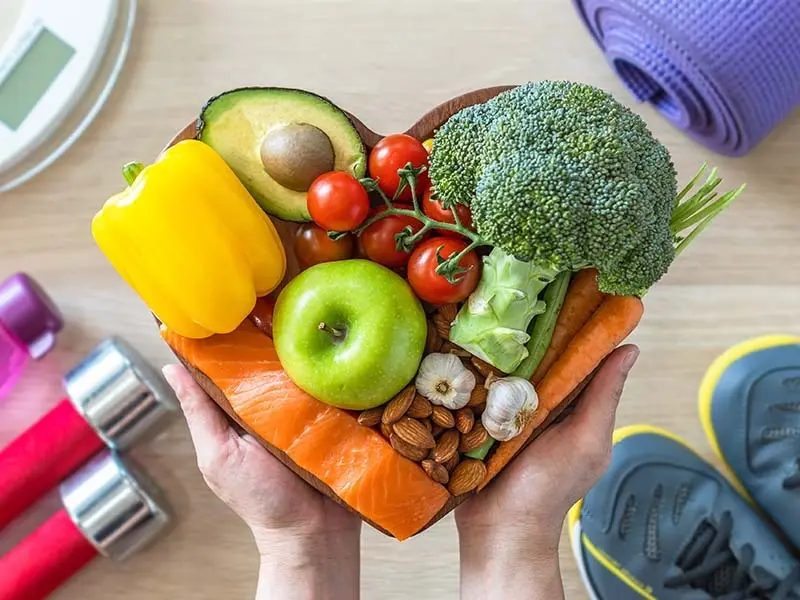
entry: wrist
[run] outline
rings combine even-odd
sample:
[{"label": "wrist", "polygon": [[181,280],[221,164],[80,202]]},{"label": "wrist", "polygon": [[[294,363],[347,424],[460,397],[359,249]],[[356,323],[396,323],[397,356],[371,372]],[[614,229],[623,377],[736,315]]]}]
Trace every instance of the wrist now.
[{"label": "wrist", "polygon": [[276,552],[300,556],[308,554],[319,555],[327,552],[348,551],[352,545],[357,551],[360,541],[360,527],[335,529],[321,529],[300,526],[273,529],[258,527],[250,527],[255,543],[261,556],[270,556]]},{"label": "wrist", "polygon": [[486,600],[500,599],[511,600],[523,598],[533,600],[552,600],[563,597],[559,559],[559,536],[540,532],[531,533],[529,528],[520,527],[503,531],[478,531],[460,528],[461,600],[481,599]]},{"label": "wrist", "polygon": [[254,530],[253,533],[260,556],[258,600],[277,598],[292,598],[314,600],[341,598],[345,600],[358,598],[360,571],[360,529],[310,532],[292,528],[277,530]]}]

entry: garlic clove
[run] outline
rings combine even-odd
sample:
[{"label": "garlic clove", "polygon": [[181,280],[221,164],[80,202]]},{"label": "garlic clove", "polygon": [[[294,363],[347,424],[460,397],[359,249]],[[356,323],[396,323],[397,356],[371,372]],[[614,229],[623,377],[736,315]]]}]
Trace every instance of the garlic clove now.
[{"label": "garlic clove", "polygon": [[415,384],[417,391],[435,405],[440,405],[452,410],[456,410],[466,405],[476,384],[476,379],[474,373],[465,367],[458,356],[447,353],[430,353],[422,360],[416,377]]},{"label": "garlic clove", "polygon": [[538,396],[532,383],[526,379],[510,376],[491,381],[489,386],[486,407],[481,416],[481,421],[484,427],[491,437],[499,441],[507,441],[519,435],[531,419],[539,404]]}]

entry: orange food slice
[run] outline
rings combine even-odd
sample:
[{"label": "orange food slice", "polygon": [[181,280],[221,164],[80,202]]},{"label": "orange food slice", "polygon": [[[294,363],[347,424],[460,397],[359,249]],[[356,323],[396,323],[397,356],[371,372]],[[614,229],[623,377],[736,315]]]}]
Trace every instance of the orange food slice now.
[{"label": "orange food slice", "polygon": [[359,424],[353,416],[342,410],[323,404],[298,388],[282,369],[271,339],[247,319],[235,332],[202,339],[186,339],[162,327],[162,336],[175,352],[208,377],[225,395],[238,417],[266,442],[283,451],[299,466],[326,484],[353,509],[400,540],[406,539],[421,530],[444,507],[450,496],[446,489],[429,478],[420,466],[398,454],[380,434]]}]

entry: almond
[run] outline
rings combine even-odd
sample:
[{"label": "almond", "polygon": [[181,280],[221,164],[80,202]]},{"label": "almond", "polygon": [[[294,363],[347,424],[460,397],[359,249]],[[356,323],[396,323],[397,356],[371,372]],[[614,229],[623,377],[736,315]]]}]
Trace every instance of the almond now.
[{"label": "almond", "polygon": [[382,406],[380,406],[361,412],[357,419],[359,423],[364,426],[371,427],[378,425],[381,421],[381,417],[384,410]]},{"label": "almond", "polygon": [[431,420],[436,424],[446,429],[455,427],[455,419],[451,411],[444,407],[438,405],[433,407],[431,416]]},{"label": "almond", "polygon": [[444,353],[449,353],[464,358],[470,358],[472,355],[467,351],[452,343],[448,341],[444,341],[439,351],[439,352]]},{"label": "almond", "polygon": [[461,437],[458,431],[454,429],[448,429],[443,432],[435,447],[429,457],[439,463],[443,463],[449,460],[457,453]]},{"label": "almond", "polygon": [[460,433],[465,434],[471,431],[475,422],[475,416],[472,410],[468,407],[464,407],[455,412],[455,427]]},{"label": "almond", "polygon": [[456,303],[451,303],[440,306],[438,310],[438,314],[442,316],[446,321],[449,324],[453,322],[456,319],[458,311],[458,307]]},{"label": "almond", "polygon": [[452,473],[453,469],[459,464],[460,460],[460,456],[456,451],[450,459],[442,463],[441,464],[447,469],[448,473]]},{"label": "almond", "polygon": [[413,461],[418,462],[426,458],[428,453],[425,449],[409,444],[397,435],[393,433],[390,435],[389,440],[392,447],[401,455]]},{"label": "almond", "polygon": [[429,320],[427,323],[427,332],[426,343],[424,352],[426,355],[431,353],[438,352],[442,345],[443,340],[439,335],[433,322]]},{"label": "almond", "polygon": [[389,439],[393,432],[392,426],[381,422],[380,426],[380,430],[382,434],[385,438]]},{"label": "almond", "polygon": [[431,479],[440,484],[447,484],[449,480],[449,473],[445,467],[439,463],[429,459],[427,459],[420,462],[422,467]]},{"label": "almond", "polygon": [[451,325],[451,321],[448,321],[440,312],[434,315],[432,320],[435,327],[437,333],[441,339],[446,340],[450,337],[449,336]]},{"label": "almond", "polygon": [[423,419],[431,416],[433,408],[433,406],[429,400],[418,394],[415,397],[405,415],[412,418]]},{"label": "almond", "polygon": [[381,421],[386,424],[393,424],[403,417],[411,405],[416,394],[415,386],[409,385],[393,398],[389,402],[385,407]]},{"label": "almond", "polygon": [[438,425],[434,424],[433,424],[431,432],[434,437],[436,438],[446,429]]},{"label": "almond", "polygon": [[488,397],[488,390],[482,385],[476,385],[471,394],[470,398],[468,402],[468,406],[474,407],[485,403]]},{"label": "almond", "polygon": [[457,465],[453,471],[449,481],[448,489],[453,496],[459,496],[467,493],[475,489],[483,480],[488,470],[482,461],[474,459],[466,459]]},{"label": "almond", "polygon": [[473,356],[471,359],[471,361],[474,366],[484,377],[488,377],[489,374],[492,373],[496,376],[500,377],[504,377],[506,375],[504,373],[490,364],[477,357]]},{"label": "almond", "polygon": [[434,438],[430,431],[418,420],[407,417],[403,417],[393,425],[393,432],[400,438],[407,443],[422,449],[432,449],[436,444]]},{"label": "almond", "polygon": [[473,412],[476,418],[478,418],[482,415],[486,408],[486,403],[482,403],[484,404],[480,404],[472,406],[470,408]]},{"label": "almond", "polygon": [[458,450],[462,453],[469,452],[476,449],[486,442],[489,436],[482,423],[477,422],[469,433],[462,436]]},{"label": "almond", "polygon": [[432,427],[433,425],[430,419],[426,418],[422,419],[421,420],[422,424],[424,425],[429,432],[432,432]]}]

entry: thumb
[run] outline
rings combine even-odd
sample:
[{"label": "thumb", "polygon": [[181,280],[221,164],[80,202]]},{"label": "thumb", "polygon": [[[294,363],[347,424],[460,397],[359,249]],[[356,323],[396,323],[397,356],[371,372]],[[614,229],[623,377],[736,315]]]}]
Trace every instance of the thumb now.
[{"label": "thumb", "polygon": [[578,405],[572,415],[561,424],[565,437],[575,441],[590,454],[604,455],[610,450],[616,418],[616,413],[626,380],[639,355],[639,349],[631,344],[616,349],[604,362],[580,397]]},{"label": "thumb", "polygon": [[165,366],[162,370],[163,375],[175,392],[187,422],[199,465],[212,465],[219,453],[232,438],[232,431],[224,415],[186,370],[183,366],[175,364]]}]

